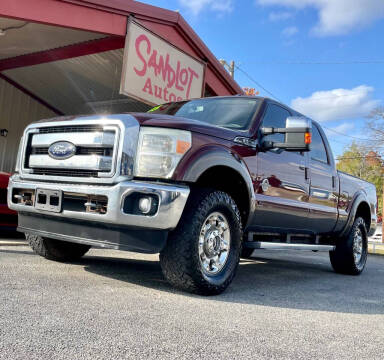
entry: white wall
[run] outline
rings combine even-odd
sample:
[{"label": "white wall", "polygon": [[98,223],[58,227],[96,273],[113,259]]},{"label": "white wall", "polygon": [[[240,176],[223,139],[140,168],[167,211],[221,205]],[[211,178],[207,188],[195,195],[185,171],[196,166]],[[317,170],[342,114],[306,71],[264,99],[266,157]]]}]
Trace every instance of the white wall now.
[{"label": "white wall", "polygon": [[7,137],[0,137],[0,171],[13,172],[15,164],[19,142],[21,136],[25,127],[30,123],[37,120],[54,117],[56,114],[26,94],[4,80],[0,78],[0,129],[4,128],[8,130],[9,132]]}]

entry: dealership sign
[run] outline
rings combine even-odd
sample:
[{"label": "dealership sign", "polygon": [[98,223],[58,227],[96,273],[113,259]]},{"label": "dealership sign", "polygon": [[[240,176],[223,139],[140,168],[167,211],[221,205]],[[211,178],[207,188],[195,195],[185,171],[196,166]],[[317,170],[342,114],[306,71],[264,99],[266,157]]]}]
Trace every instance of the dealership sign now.
[{"label": "dealership sign", "polygon": [[203,93],[205,64],[190,56],[132,20],[129,22],[125,46],[120,93],[152,105],[175,101],[201,97]]}]

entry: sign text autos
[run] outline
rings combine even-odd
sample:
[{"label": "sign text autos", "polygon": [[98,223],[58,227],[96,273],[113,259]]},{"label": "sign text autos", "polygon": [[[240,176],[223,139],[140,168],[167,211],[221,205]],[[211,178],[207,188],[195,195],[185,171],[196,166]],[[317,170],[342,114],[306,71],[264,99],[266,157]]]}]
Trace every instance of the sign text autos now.
[{"label": "sign text autos", "polygon": [[121,87],[121,93],[141,100],[151,104],[157,104],[200,97],[202,92],[204,73],[204,64],[179,50],[134,22],[131,22],[129,26],[124,57],[123,73]]}]

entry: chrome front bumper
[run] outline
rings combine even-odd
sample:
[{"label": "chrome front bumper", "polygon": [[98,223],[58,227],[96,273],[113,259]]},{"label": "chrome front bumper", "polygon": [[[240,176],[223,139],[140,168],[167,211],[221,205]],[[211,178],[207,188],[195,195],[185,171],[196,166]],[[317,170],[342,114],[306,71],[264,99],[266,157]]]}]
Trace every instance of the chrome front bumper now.
[{"label": "chrome front bumper", "polygon": [[[155,230],[172,230],[177,226],[188,198],[190,191],[189,187],[176,185],[155,183],[136,181],[127,181],[119,183],[115,185],[88,185],[38,182],[21,180],[17,174],[10,178],[8,189],[8,206],[12,209],[20,213],[37,216],[41,215],[64,220],[77,220],[129,228],[141,228]],[[31,190],[35,193],[37,189],[54,190],[61,190],[64,195],[67,193],[73,194],[97,196],[104,196],[108,198],[108,204],[106,213],[102,214],[82,211],[74,211],[66,209],[64,204],[61,212],[52,212],[35,209],[34,205],[29,205],[17,204],[13,194],[16,189]],[[158,210],[153,216],[126,214],[123,210],[124,198],[133,193],[151,194],[157,196],[159,200]]]}]

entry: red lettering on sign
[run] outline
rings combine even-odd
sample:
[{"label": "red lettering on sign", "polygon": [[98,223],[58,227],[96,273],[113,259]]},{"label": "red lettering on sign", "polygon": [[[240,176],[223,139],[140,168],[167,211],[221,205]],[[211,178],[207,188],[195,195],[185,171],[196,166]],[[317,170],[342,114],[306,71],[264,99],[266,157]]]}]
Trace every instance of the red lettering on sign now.
[{"label": "red lettering on sign", "polygon": [[156,76],[158,76],[159,70],[156,60],[157,60],[157,51],[155,50],[153,50],[152,54],[149,59],[148,64],[148,68],[153,68]]},{"label": "red lettering on sign", "polygon": [[[171,57],[169,53],[160,54],[157,49],[153,49],[150,39],[145,34],[141,34],[136,38],[135,45],[136,53],[142,64],[140,69],[133,67],[136,74],[141,77],[148,76],[142,91],[154,96],[165,101],[174,101],[185,98],[189,100],[191,93],[192,87],[195,79],[199,79],[199,74],[188,65],[184,66],[179,59],[174,68],[171,64]],[[163,81],[163,86],[155,85],[153,90],[152,81],[159,77]],[[149,70],[153,70],[152,75]],[[185,93],[180,95],[180,92]]]},{"label": "red lettering on sign", "polygon": [[147,92],[151,95],[153,95],[152,86],[151,80],[152,79],[148,78],[145,83],[143,90],[142,88],[143,92]]},{"label": "red lettering on sign", "polygon": [[168,90],[169,89],[165,88],[163,90],[164,95],[163,98],[167,103],[169,101],[168,97],[167,99]]},{"label": "red lettering on sign", "polygon": [[192,85],[193,79],[195,76],[198,80],[199,77],[197,73],[192,69],[189,67],[188,66],[188,70],[190,74],[189,82],[186,95],[187,99],[189,99],[191,87]]},{"label": "red lettering on sign", "polygon": [[180,77],[179,77],[181,84],[185,86],[186,84],[187,86],[188,78],[188,71],[186,69],[182,69],[180,72]]},{"label": "red lettering on sign", "polygon": [[155,96],[158,98],[162,99],[162,90],[163,90],[162,88],[157,86],[156,84],[155,87]]},{"label": "red lettering on sign", "polygon": [[178,90],[183,91],[184,91],[184,89],[181,85],[180,87],[179,80],[181,83],[180,74],[181,70],[180,69],[181,65],[179,60],[177,63],[176,78],[176,85],[175,85]]},{"label": "red lettering on sign", "polygon": [[137,75],[141,77],[145,76],[147,69],[147,64],[145,59],[141,53],[140,50],[140,45],[142,41],[145,41],[147,44],[147,54],[150,54],[151,50],[151,44],[148,38],[144,34],[139,36],[138,36],[135,42],[136,52],[138,56],[143,63],[143,68],[140,70],[139,70],[135,68],[134,69]]}]

